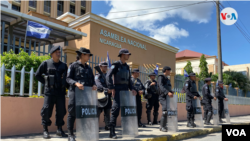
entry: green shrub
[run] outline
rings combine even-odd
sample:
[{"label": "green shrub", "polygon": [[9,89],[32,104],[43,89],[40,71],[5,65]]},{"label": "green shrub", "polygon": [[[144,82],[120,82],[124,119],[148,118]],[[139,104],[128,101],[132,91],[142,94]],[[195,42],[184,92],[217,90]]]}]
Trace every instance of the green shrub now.
[{"label": "green shrub", "polygon": [[[1,54],[1,67],[4,63],[6,69],[11,69],[15,64],[16,70],[20,70],[24,67],[25,67],[25,71],[30,71],[33,66],[34,71],[35,73],[38,68],[40,64],[44,61],[51,58],[48,55],[44,56],[37,56],[35,52],[32,52],[31,55],[30,55],[22,50],[21,51],[19,54],[15,54],[11,49],[9,52],[4,52],[2,56]],[[21,73],[16,73],[15,82],[15,93],[19,93],[20,91],[20,83]],[[25,74],[25,85],[24,92],[27,93],[29,92],[29,86],[30,76],[29,74]],[[33,92],[37,92],[38,82],[34,77],[34,87]],[[7,71],[6,70],[6,75],[9,77],[11,77],[11,72]]]}]

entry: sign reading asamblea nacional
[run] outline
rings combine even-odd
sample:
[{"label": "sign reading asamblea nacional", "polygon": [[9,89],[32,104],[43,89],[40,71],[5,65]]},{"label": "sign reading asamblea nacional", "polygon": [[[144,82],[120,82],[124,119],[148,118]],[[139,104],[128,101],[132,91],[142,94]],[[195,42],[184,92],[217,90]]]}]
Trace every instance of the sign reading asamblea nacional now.
[{"label": "sign reading asamblea nacional", "polygon": [[[106,36],[104,37],[109,37],[109,38],[123,43],[127,43],[128,44],[142,49],[147,50],[146,47],[146,45],[140,43],[129,39],[127,39],[122,36],[120,36],[116,34],[109,32],[105,30],[101,29],[100,34],[101,35]],[[105,44],[116,47],[117,48],[122,48],[121,44],[116,43],[109,40],[108,40],[101,38],[100,37],[100,42],[104,44]]]}]

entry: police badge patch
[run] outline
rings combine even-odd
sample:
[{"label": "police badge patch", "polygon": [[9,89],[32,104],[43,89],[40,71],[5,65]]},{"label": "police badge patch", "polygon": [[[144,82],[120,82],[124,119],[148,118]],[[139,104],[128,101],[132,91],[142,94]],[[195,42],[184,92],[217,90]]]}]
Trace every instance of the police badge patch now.
[{"label": "police badge patch", "polygon": [[188,86],[188,84],[187,82],[185,86]]},{"label": "police badge patch", "polygon": [[216,89],[217,92],[220,90]]},{"label": "police badge patch", "polygon": [[111,69],[114,69],[115,66],[113,65],[112,64]]},{"label": "police badge patch", "polygon": [[98,78],[98,76],[95,76],[95,80],[99,79]]},{"label": "police badge patch", "polygon": [[205,88],[208,89],[208,87]]},{"label": "police badge patch", "polygon": [[67,73],[70,73],[70,68],[69,68]]}]

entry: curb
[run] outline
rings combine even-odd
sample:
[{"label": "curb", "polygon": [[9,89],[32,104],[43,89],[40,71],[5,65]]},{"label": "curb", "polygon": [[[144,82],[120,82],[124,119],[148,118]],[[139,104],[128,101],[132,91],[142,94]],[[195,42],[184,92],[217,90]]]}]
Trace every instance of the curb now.
[{"label": "curb", "polygon": [[[163,137],[150,138],[139,140],[142,141],[174,141],[178,140],[185,139],[197,136],[208,134],[216,132],[222,131],[222,126],[218,127],[210,128],[200,129],[199,129],[195,131],[183,133],[178,133],[170,135],[162,136]],[[248,123],[242,123],[230,124],[233,125],[250,125],[250,122],[246,122]]]}]

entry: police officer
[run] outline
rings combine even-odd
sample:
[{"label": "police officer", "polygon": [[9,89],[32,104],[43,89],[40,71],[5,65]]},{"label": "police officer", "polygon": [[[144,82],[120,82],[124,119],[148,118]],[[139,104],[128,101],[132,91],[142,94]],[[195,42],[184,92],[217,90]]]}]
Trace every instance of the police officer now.
[{"label": "police officer", "polygon": [[198,99],[202,100],[202,98],[199,94],[197,90],[196,84],[195,82],[196,78],[195,73],[190,73],[189,76],[189,81],[188,79],[185,83],[184,89],[185,87],[186,97],[186,103],[187,117],[188,121],[187,123],[187,127],[192,127],[192,128],[196,127],[196,124],[194,122],[194,113],[193,109],[192,100],[195,99],[200,98]]},{"label": "police officer", "polygon": [[212,115],[212,103],[211,105],[212,101],[211,101],[212,99],[216,100],[216,97],[215,97],[211,95],[209,87],[210,87],[211,83],[211,78],[206,78],[205,81],[205,83],[202,88],[203,99],[204,107],[203,105],[204,115],[204,120],[205,120],[204,124],[209,125],[213,125],[210,122]]},{"label": "police officer", "polygon": [[138,123],[138,127],[146,127],[145,125],[141,123],[142,109],[141,94],[142,96],[145,92],[145,88],[142,83],[140,79],[138,78],[140,74],[139,73],[139,69],[133,69],[132,74],[131,81],[133,82],[130,82],[134,85],[133,86],[137,93],[136,97],[137,111]]},{"label": "police officer", "polygon": [[[134,89],[130,80],[131,75],[130,72],[129,67],[126,63],[126,62],[131,54],[127,49],[121,49],[119,52],[118,58],[119,56],[120,58],[120,60],[113,63],[106,76],[107,86],[108,84],[108,89],[112,90],[113,103],[111,111],[110,128],[110,138],[116,139],[117,138],[115,132],[116,120],[119,114],[120,108],[120,98],[119,94],[122,90],[126,91],[130,89],[132,91],[133,95],[136,95],[136,91]],[[114,84],[112,78],[112,77],[114,74]]]},{"label": "police officer", "polygon": [[[145,82],[145,87],[146,89],[144,97],[145,98],[147,99],[146,107],[147,111],[146,110],[148,123],[150,125],[154,124],[158,124],[157,120],[158,118],[159,102],[159,96],[157,92],[157,82],[155,80],[156,76],[157,75],[153,72],[149,74],[149,78],[151,78]],[[154,108],[153,114],[154,116],[153,123],[151,123],[151,112],[153,106]]]},{"label": "police officer", "polygon": [[[50,138],[48,130],[48,126],[50,126],[52,122],[51,122],[50,118],[52,115],[52,113],[54,105],[56,105],[56,120],[55,125],[59,127],[58,128],[56,134],[57,135],[63,137],[67,137],[67,136],[62,129],[63,124],[64,126],[64,121],[63,119],[66,114],[65,101],[65,97],[67,84],[66,81],[67,65],[59,60],[60,58],[60,46],[53,46],[50,51],[50,54],[52,58],[41,63],[41,64],[37,70],[35,76],[39,82],[40,82],[45,85],[44,96],[44,103],[43,107],[41,111],[42,120],[42,124],[44,129],[43,134],[43,138],[48,139]],[[42,74],[45,74],[45,77],[42,76]]]},{"label": "police officer", "polygon": [[170,80],[168,78],[169,74],[170,76],[171,68],[167,66],[164,66],[162,72],[164,73],[158,76],[158,78],[157,82],[158,82],[159,99],[160,102],[162,106],[162,115],[160,123],[160,131],[165,132],[167,132],[167,96],[172,97],[173,97],[174,92],[172,90]]},{"label": "police officer", "polygon": [[75,107],[75,87],[77,87],[82,90],[84,89],[84,86],[88,86],[93,88],[93,90],[96,90],[97,88],[95,84],[93,72],[92,70],[87,63],[89,60],[90,56],[92,56],[89,49],[87,49],[82,47],[77,51],[76,52],[79,57],[79,60],[70,65],[69,69],[68,70],[66,82],[70,85],[69,91],[69,95],[68,112],[69,112],[68,117],[68,127],[69,136],[68,140],[71,141],[75,141],[75,137],[73,133],[74,123],[76,118]]},{"label": "police officer", "polygon": [[223,89],[223,81],[218,81],[218,86],[216,86],[216,93],[215,91],[216,96],[218,99],[218,106],[219,110],[218,108],[219,112],[219,122],[224,123],[224,121],[222,121],[224,106],[224,102],[222,101],[226,100],[224,101],[228,101],[228,98],[225,97]]},{"label": "police officer", "polygon": [[104,93],[106,97],[102,98],[98,100],[98,118],[103,110],[104,112],[104,118],[105,126],[105,130],[109,130],[110,115],[110,111],[112,104],[111,97],[111,93],[112,91],[107,88],[106,79],[107,66],[108,66],[107,62],[104,61],[100,63],[99,66],[101,72],[97,73],[95,76],[95,82],[97,86],[97,91],[100,92],[104,92]]}]

